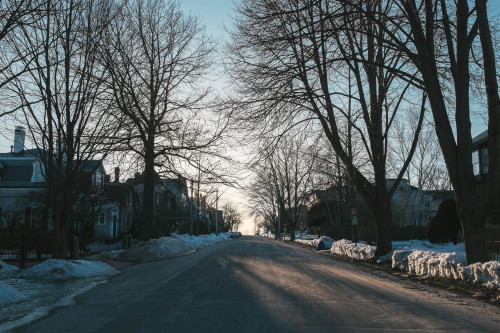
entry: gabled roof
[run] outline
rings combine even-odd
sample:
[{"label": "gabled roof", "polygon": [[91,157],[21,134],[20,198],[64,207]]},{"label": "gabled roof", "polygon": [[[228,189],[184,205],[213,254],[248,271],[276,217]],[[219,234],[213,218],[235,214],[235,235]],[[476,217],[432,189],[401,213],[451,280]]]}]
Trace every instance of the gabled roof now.
[{"label": "gabled roof", "polygon": [[83,164],[81,168],[82,172],[88,173],[92,173],[96,171],[97,169],[102,168],[103,168],[102,164],[102,160],[91,160],[84,163]]},{"label": "gabled roof", "polygon": [[[5,153],[0,153],[0,187],[36,187],[43,186],[43,184],[37,183],[32,183],[31,180],[33,173],[33,163],[39,160],[38,157],[42,155],[44,151],[40,149],[31,149],[16,153],[11,152]],[[84,173],[92,173],[99,168],[103,169],[102,160],[91,160],[82,164],[81,171]]]},{"label": "gabled roof", "polygon": [[184,178],[180,179],[176,178],[172,179],[171,178],[167,178],[162,180],[164,181],[164,182],[167,187],[172,194],[177,198],[182,198],[182,194],[186,195],[187,197],[187,186],[186,179]]},{"label": "gabled roof", "polygon": [[485,131],[481,133],[472,139],[472,143],[473,145],[477,145],[482,142],[487,141],[488,137],[488,130],[485,130]]}]

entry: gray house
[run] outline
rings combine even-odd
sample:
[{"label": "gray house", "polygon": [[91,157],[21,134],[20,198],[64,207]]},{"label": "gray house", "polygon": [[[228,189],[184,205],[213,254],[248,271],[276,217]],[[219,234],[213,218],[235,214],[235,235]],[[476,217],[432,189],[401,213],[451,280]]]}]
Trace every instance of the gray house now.
[{"label": "gray house", "polygon": [[[10,153],[0,153],[0,228],[13,223],[22,223],[34,230],[48,230],[52,229],[50,205],[46,183],[44,165],[40,161],[44,151],[39,149],[25,149],[25,129],[19,126],[15,128],[14,143]],[[105,171],[101,160],[88,160],[82,166],[77,179],[78,199],[73,208],[72,229],[75,233],[93,233],[93,229],[88,227],[89,212],[95,211],[96,206],[89,208],[87,204],[94,205],[96,198],[102,194],[105,175]]]},{"label": "gray house", "polygon": [[9,223],[16,223],[20,222],[29,224],[36,223],[49,223],[49,219],[47,206],[42,204],[43,200],[32,200],[37,198],[43,199],[45,191],[45,182],[39,161],[40,151],[36,149],[24,150],[24,144],[25,130],[21,127],[16,127],[14,143],[10,152],[6,153],[0,153],[0,226],[5,226]]}]

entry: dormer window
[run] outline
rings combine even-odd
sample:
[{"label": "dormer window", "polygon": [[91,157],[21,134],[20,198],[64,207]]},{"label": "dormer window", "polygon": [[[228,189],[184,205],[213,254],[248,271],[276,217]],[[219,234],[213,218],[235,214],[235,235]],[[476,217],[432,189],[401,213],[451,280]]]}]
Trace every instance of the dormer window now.
[{"label": "dormer window", "polygon": [[92,176],[92,185],[100,189],[104,188],[103,187],[103,183],[104,179],[103,173],[98,168]]},{"label": "dormer window", "polygon": [[37,161],[33,162],[33,171],[32,175],[31,182],[35,183],[36,182],[43,182],[45,181],[44,174],[44,165]]}]

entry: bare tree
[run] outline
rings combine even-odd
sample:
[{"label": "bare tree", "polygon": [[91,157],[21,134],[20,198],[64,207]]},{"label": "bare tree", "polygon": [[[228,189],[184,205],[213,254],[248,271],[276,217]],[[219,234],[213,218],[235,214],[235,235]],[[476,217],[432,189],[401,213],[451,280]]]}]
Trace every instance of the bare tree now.
[{"label": "bare tree", "polygon": [[[414,155],[406,171],[406,178],[415,185],[420,190],[443,190],[451,188],[448,175],[439,143],[436,136],[434,126],[430,123],[423,125]],[[411,141],[418,115],[414,112],[409,112],[408,117],[396,123],[395,128],[395,135],[390,147],[391,151],[389,158],[390,170],[393,174],[397,174],[405,160],[411,148]]]},{"label": "bare tree", "polygon": [[239,212],[234,204],[230,202],[226,202],[223,206],[224,229],[233,232],[237,232],[239,227],[242,222],[242,214]]},{"label": "bare tree", "polygon": [[282,136],[279,141],[274,144],[264,141],[258,151],[255,161],[251,163],[250,168],[255,171],[253,180],[246,191],[251,199],[250,204],[253,217],[259,217],[266,223],[266,227],[277,227],[276,220],[277,207],[280,207],[282,226],[286,225],[293,239],[300,217],[307,209],[304,205],[305,199],[311,189],[315,175],[314,168],[316,164],[318,140],[311,140],[305,132],[295,134],[289,133]]},{"label": "bare tree", "polygon": [[[334,1],[295,1],[260,0],[245,2],[238,9],[239,17],[231,48],[234,77],[242,83],[238,86],[240,104],[244,104],[242,120],[264,123],[266,129],[286,128],[307,121],[314,122],[325,136],[348,171],[348,175],[374,215],[377,226],[377,256],[391,251],[391,218],[390,199],[400,180],[409,161],[404,164],[395,183],[390,189],[386,189],[386,164],[388,140],[392,123],[402,103],[411,103],[408,94],[412,89],[411,80],[401,80],[394,72],[406,70],[406,60],[400,56],[400,51],[383,42],[386,31],[357,13],[352,6]],[[350,153],[346,138],[355,137],[363,142],[364,150],[362,155],[354,156]],[[374,12],[380,10],[378,1],[364,1],[363,10]],[[350,123],[353,132],[341,134],[341,119]],[[348,80],[351,76],[355,83],[352,92]],[[348,109],[346,100],[353,101],[352,109]],[[423,115],[425,102],[423,98],[420,108]],[[386,64],[392,71],[375,64]],[[371,168],[367,173],[367,160]],[[388,12],[391,7],[383,7]]]},{"label": "bare tree", "polygon": [[[24,73],[27,69],[26,63],[29,63],[30,54],[20,54],[11,48],[12,42],[16,34],[21,32],[24,28],[31,25],[38,20],[43,18],[43,14],[40,10],[45,7],[46,0],[2,0],[0,3],[0,89],[4,88],[4,86]],[[1,117],[15,112],[19,106],[7,104],[0,114]]]},{"label": "bare tree", "polygon": [[[209,68],[213,47],[211,42],[204,33],[203,26],[197,18],[183,15],[180,10],[178,2],[154,0],[155,1],[135,0],[126,3],[119,18],[106,33],[107,38],[104,50],[106,65],[110,73],[111,81],[109,88],[116,106],[115,121],[120,126],[114,134],[121,150],[131,151],[140,158],[144,168],[144,212],[139,231],[140,239],[147,240],[152,236],[154,226],[153,215],[153,194],[155,169],[169,164],[173,158],[181,156],[183,152],[197,150],[208,146],[214,142],[217,135],[209,136],[199,116],[208,91],[199,81]],[[218,133],[220,129],[215,126],[211,133]]]},{"label": "bare tree", "polygon": [[[485,0],[476,0],[474,7],[470,8],[467,0],[448,1],[410,0],[393,0],[394,11],[387,15],[376,17],[368,12],[366,15],[388,32],[386,36],[395,47],[401,50],[419,72],[420,83],[427,94],[432,111],[437,136],[455,193],[458,214],[462,223],[468,264],[487,260],[484,236],[484,229],[487,218],[492,213],[500,192],[500,153],[498,149],[500,141],[500,105],[496,64],[496,55],[493,48],[493,39]],[[488,179],[478,188],[473,172],[472,161],[471,114],[471,88],[475,82],[481,82],[487,101],[489,153]]]},{"label": "bare tree", "polygon": [[102,89],[106,73],[99,64],[98,47],[101,42],[103,30],[112,16],[110,3],[103,1],[64,1],[54,0],[45,2],[44,17],[39,17],[35,12],[31,18],[33,24],[25,27],[12,38],[12,48],[17,52],[28,71],[23,75],[10,82],[9,89],[10,93],[9,102],[20,107],[22,114],[16,119],[27,126],[29,135],[37,148],[35,154],[39,161],[39,166],[34,166],[43,176],[50,192],[51,211],[55,235],[54,254],[55,258],[67,258],[67,243],[73,206],[77,198],[77,177],[92,159],[104,156],[102,142],[106,128],[106,100],[102,99]]}]

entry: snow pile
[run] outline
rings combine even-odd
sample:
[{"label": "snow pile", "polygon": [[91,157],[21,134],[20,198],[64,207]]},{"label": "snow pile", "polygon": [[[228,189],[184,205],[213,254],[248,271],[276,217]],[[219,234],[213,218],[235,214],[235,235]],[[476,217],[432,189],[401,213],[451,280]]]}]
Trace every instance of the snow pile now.
[{"label": "snow pile", "polygon": [[196,249],[202,248],[213,244],[230,238],[230,233],[221,233],[219,238],[215,234],[195,236],[191,236],[187,234],[181,235],[176,235],[172,237],[183,241],[187,243],[192,247]]},{"label": "snow pile", "polygon": [[191,253],[196,249],[184,241],[180,239],[167,237],[163,237],[158,239],[153,239],[149,241],[143,241],[138,243],[129,249],[122,252],[117,256],[117,259],[121,260],[140,261],[138,262],[152,261],[170,258]]},{"label": "snow pile", "polygon": [[269,231],[265,233],[261,233],[261,236],[266,237],[273,239],[275,238],[275,235],[270,231]]},{"label": "snow pile", "polygon": [[229,239],[229,233],[222,233],[219,238],[215,234],[198,236],[180,235],[176,235],[173,237],[164,237],[144,242],[140,242],[129,249],[120,253],[120,254],[115,257],[120,260],[135,261],[142,262],[160,260],[190,254],[196,251],[196,250],[221,241]]},{"label": "snow pile", "polygon": [[15,266],[7,264],[1,260],[0,261],[0,275],[2,275],[2,273],[9,273],[14,272],[18,270],[19,270],[19,268]]},{"label": "snow pile", "polygon": [[467,279],[472,280],[477,283],[481,283],[493,289],[500,289],[500,261],[491,261],[484,263],[477,263],[464,267],[459,267],[462,279]]},{"label": "snow pile", "polygon": [[412,250],[395,250],[392,257],[392,267],[413,274],[421,276],[441,276],[452,277],[456,279],[459,278],[458,265],[466,265],[466,258],[465,254],[459,254],[455,252],[449,253],[445,253],[432,251]]},{"label": "snow pile", "polygon": [[376,252],[376,247],[365,244],[357,243],[353,243],[349,240],[342,239],[338,241],[333,242],[331,249],[331,253],[346,256],[355,259],[366,260],[374,258],[375,250]]},{"label": "snow pile", "polygon": [[447,248],[436,248],[435,251],[416,249],[395,250],[392,257],[392,267],[419,276],[436,276],[447,277],[455,279],[470,280],[479,283],[486,284],[489,288],[500,289],[500,261],[492,261],[484,263],[478,263],[467,266],[467,262],[465,252],[443,252],[442,250]]},{"label": "snow pile", "polygon": [[317,247],[320,242],[323,242],[325,249],[329,249],[331,248],[334,241],[332,238],[325,236],[318,238],[315,236],[317,238],[312,238],[309,236],[304,236],[300,238],[296,238],[295,241],[300,243],[303,244],[314,247]]},{"label": "snow pile", "polygon": [[1,281],[0,282],[0,305],[4,305],[12,303],[18,302],[25,299],[25,296],[13,287]]},{"label": "snow pile", "polygon": [[41,263],[24,271],[17,275],[18,278],[38,279],[55,280],[65,280],[75,278],[89,278],[114,275],[120,273],[110,266],[102,262],[97,261],[49,259]]}]

